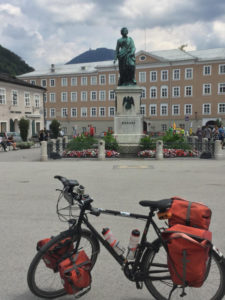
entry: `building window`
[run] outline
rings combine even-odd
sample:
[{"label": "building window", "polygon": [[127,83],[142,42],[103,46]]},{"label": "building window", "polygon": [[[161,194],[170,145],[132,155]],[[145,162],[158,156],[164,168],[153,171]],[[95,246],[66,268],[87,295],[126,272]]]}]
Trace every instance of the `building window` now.
[{"label": "building window", "polygon": [[108,113],[109,117],[113,117],[115,114],[115,107],[109,107],[108,109]]},{"label": "building window", "polygon": [[139,60],[142,61],[146,60],[146,56],[144,55],[143,55],[139,57]]},{"label": "building window", "polygon": [[97,91],[91,91],[90,94],[90,100],[93,101],[97,101]]},{"label": "building window", "polygon": [[24,94],[25,107],[30,107],[31,103],[30,102],[30,93],[26,92]]},{"label": "building window", "polygon": [[99,90],[99,100],[101,101],[105,101],[106,99],[106,91],[105,90],[101,90],[100,92]]},{"label": "building window", "polygon": [[81,107],[81,117],[87,117],[87,107]]},{"label": "building window", "polygon": [[207,103],[208,104],[203,104],[202,113],[205,115],[210,115],[211,113],[211,104]]},{"label": "building window", "polygon": [[47,103],[47,93],[44,93],[43,96],[43,102],[46,103]]},{"label": "building window", "polygon": [[168,81],[168,70],[162,70],[161,73],[161,81]]},{"label": "building window", "polygon": [[139,82],[146,82],[146,72],[139,72]]},{"label": "building window", "polygon": [[150,71],[150,82],[156,82],[157,80],[157,71]]},{"label": "building window", "polygon": [[193,68],[186,68],[185,71],[185,79],[193,79]]},{"label": "building window", "polygon": [[179,104],[176,104],[172,105],[172,115],[180,115],[180,105]]},{"label": "building window", "polygon": [[142,87],[141,96],[142,99],[146,99],[146,88],[144,87]]},{"label": "building window", "polygon": [[34,97],[35,107],[38,108],[40,107],[40,95],[36,95],[38,94],[34,95]]},{"label": "building window", "polygon": [[91,85],[97,85],[97,76],[91,76]]},{"label": "building window", "polygon": [[43,87],[47,87],[47,80],[46,79],[42,79],[41,82],[41,86]]},{"label": "building window", "polygon": [[225,83],[219,83],[218,86],[218,94],[225,94]]},{"label": "building window", "polygon": [[82,86],[87,85],[87,77],[81,77],[81,84]]},{"label": "building window", "polygon": [[71,117],[77,117],[77,108],[71,108]]},{"label": "building window", "polygon": [[55,93],[51,93],[49,94],[50,100],[51,104],[52,102],[56,102],[56,94]]},{"label": "building window", "polygon": [[67,102],[67,92],[62,92],[61,95],[61,102]]},{"label": "building window", "polygon": [[99,77],[100,81],[100,85],[105,85],[106,83],[106,76],[104,75],[100,75]]},{"label": "building window", "polygon": [[185,86],[185,92],[184,96],[189,97],[193,96],[192,95],[192,86]]},{"label": "building window", "polygon": [[221,64],[220,66],[219,64],[219,74],[225,74],[225,64]]},{"label": "building window", "polygon": [[87,101],[87,92],[85,91],[81,91],[81,101]]},{"label": "building window", "polygon": [[184,107],[184,114],[187,115],[192,115],[192,104],[185,104]]},{"label": "building window", "polygon": [[173,80],[180,80],[180,69],[174,69],[173,72]]},{"label": "building window", "polygon": [[176,87],[172,87],[172,95],[175,99],[175,97],[180,97],[180,87],[178,86],[174,86]]},{"label": "building window", "polygon": [[50,116],[49,114],[50,118],[55,118],[56,114],[55,113],[55,108],[50,108],[49,112]]},{"label": "building window", "polygon": [[66,108],[61,108],[61,117],[65,118],[68,117],[68,109]]},{"label": "building window", "polygon": [[161,98],[168,98],[168,86],[161,86]]},{"label": "building window", "polygon": [[219,103],[218,106],[218,113],[224,114],[225,112],[225,103]]},{"label": "building window", "polygon": [[114,90],[110,90],[109,93],[109,100],[115,100],[115,94]]},{"label": "building window", "polygon": [[55,79],[50,79],[50,87],[55,87]]},{"label": "building window", "polygon": [[77,77],[71,77],[71,86],[77,86]]},{"label": "building window", "polygon": [[149,115],[154,116],[158,115],[157,114],[157,105],[155,104],[150,104],[149,109]]},{"label": "building window", "polygon": [[167,116],[168,114],[168,104],[166,103],[162,103],[160,106],[160,115],[163,116]]},{"label": "building window", "polygon": [[203,95],[211,95],[211,84],[203,84]]},{"label": "building window", "polygon": [[167,131],[167,124],[163,124],[161,125],[162,131]]},{"label": "building window", "polygon": [[145,104],[141,104],[140,109],[140,114],[143,116],[147,115],[146,114],[146,105]]},{"label": "building window", "polygon": [[207,76],[205,75],[211,75],[211,66],[209,65],[205,65],[207,66],[203,66],[203,75]]},{"label": "building window", "polygon": [[116,75],[114,74],[109,74],[109,84],[112,85],[116,84]]},{"label": "building window", "polygon": [[30,80],[30,82],[32,85],[36,85],[36,80]]},{"label": "building window", "polygon": [[14,90],[12,92],[12,104],[13,106],[17,106],[18,104],[18,91]]},{"label": "building window", "polygon": [[99,115],[100,117],[104,117],[105,115],[105,107],[99,107]]},{"label": "building window", "polygon": [[157,97],[157,87],[151,87],[150,90],[150,98],[152,99],[156,99]]},{"label": "building window", "polygon": [[97,117],[97,108],[95,107],[91,107],[90,113],[91,117]]},{"label": "building window", "polygon": [[67,80],[67,78],[61,78],[61,86],[62,86],[64,87],[68,85]]},{"label": "building window", "polygon": [[0,104],[6,104],[6,89],[2,88],[0,88]]},{"label": "building window", "polygon": [[71,92],[71,102],[76,102],[77,100],[77,92]]}]

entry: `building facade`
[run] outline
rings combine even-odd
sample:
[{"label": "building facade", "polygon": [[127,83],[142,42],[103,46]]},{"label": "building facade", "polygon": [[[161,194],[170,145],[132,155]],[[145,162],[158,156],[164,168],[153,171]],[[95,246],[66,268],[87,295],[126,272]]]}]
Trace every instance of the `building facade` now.
[{"label": "building facade", "polygon": [[19,120],[23,117],[30,120],[29,125],[30,126],[29,130],[28,137],[31,137],[39,133],[40,129],[44,128],[44,117],[43,96],[46,90],[42,87],[31,84],[10,76],[2,74],[0,74],[0,132],[19,132]]},{"label": "building facade", "polygon": [[[176,124],[176,126],[188,130],[192,128],[194,132],[198,126],[203,126],[210,121],[222,120],[225,124],[225,48],[186,52],[179,49],[152,52],[140,51],[136,54],[136,76],[137,84],[142,88],[141,107],[140,112],[143,117],[143,130],[149,132],[161,132]],[[53,65],[45,70],[32,72],[18,77],[32,84],[40,85],[47,90],[44,96],[45,116],[47,128],[53,119],[58,119],[65,133],[70,135],[87,131],[90,125],[94,126],[97,134],[108,129],[113,129],[116,110],[115,90],[118,82],[118,66],[111,61],[87,63],[57,66]]]}]

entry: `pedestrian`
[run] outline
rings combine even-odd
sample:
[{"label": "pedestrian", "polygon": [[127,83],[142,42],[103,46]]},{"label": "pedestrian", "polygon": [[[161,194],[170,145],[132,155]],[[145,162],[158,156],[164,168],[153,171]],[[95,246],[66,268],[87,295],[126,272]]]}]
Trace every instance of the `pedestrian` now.
[{"label": "pedestrian", "polygon": [[217,140],[219,140],[219,130],[217,125],[216,124],[212,131],[212,136],[214,141]]},{"label": "pedestrian", "polygon": [[44,142],[44,130],[40,130],[39,137],[39,139],[40,145],[43,140]]},{"label": "pedestrian", "polygon": [[212,136],[211,127],[210,129],[209,125],[206,125],[204,130],[203,133],[204,138],[205,138],[209,139],[207,140],[210,141]]},{"label": "pedestrian", "polygon": [[196,137],[197,136],[199,140],[202,140],[202,136],[203,134],[201,126],[198,126],[196,133]]},{"label": "pedestrian", "polygon": [[219,139],[221,142],[222,147],[223,147],[224,141],[224,130],[222,124],[221,124],[218,131],[219,131]]}]

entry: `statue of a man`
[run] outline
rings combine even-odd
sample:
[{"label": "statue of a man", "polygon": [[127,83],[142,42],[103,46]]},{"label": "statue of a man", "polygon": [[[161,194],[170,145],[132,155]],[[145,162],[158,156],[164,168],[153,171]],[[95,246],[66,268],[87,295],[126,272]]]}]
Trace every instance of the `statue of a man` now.
[{"label": "statue of a man", "polygon": [[119,86],[136,85],[135,74],[135,46],[132,38],[127,36],[128,34],[128,30],[125,26],[121,31],[122,38],[118,39],[116,49],[116,51],[114,63],[115,63],[118,58],[119,64],[119,70],[120,76],[118,84]]}]

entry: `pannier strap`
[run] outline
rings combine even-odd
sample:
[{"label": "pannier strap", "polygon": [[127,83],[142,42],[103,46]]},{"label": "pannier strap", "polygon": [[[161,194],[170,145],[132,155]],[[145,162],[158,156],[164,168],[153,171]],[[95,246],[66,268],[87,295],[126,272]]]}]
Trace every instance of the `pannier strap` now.
[{"label": "pannier strap", "polygon": [[193,202],[189,201],[187,209],[186,220],[186,225],[189,226],[190,226],[190,223],[191,219],[190,221],[191,207],[192,203]]}]

